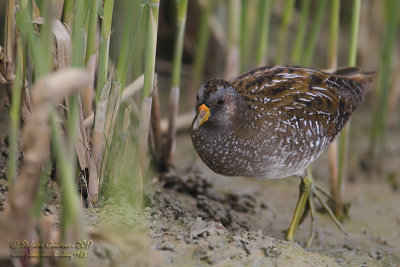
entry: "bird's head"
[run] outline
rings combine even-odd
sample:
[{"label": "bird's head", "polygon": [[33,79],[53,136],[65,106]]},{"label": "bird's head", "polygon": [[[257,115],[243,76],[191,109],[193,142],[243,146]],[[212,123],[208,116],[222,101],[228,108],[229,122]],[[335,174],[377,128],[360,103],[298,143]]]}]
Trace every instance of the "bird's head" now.
[{"label": "bird's head", "polygon": [[221,79],[214,79],[202,84],[197,95],[196,110],[196,115],[192,124],[192,131],[195,131],[201,127],[212,128],[226,128],[231,125],[238,115],[241,101],[241,97],[240,96],[230,83]]}]

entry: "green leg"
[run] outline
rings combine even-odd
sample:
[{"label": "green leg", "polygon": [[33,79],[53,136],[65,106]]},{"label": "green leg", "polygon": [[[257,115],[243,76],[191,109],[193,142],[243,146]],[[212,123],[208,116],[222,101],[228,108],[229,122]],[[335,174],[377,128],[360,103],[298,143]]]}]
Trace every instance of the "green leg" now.
[{"label": "green leg", "polygon": [[293,241],[295,232],[303,215],[305,208],[306,204],[310,197],[310,193],[312,188],[312,179],[313,178],[308,175],[306,177],[301,179],[300,188],[300,193],[298,201],[296,207],[294,215],[286,236],[286,240],[291,241]]},{"label": "green leg", "polygon": [[311,229],[309,237],[307,242],[306,247],[310,247],[315,236],[316,228],[316,217],[314,204],[313,199],[313,194],[314,192],[313,187],[311,190],[309,200],[308,198],[309,203],[311,218]]},{"label": "green leg", "polygon": [[290,226],[287,233],[286,238],[289,241],[293,241],[294,239],[295,232],[301,220],[304,215],[306,206],[308,204],[310,208],[311,218],[311,231],[306,245],[308,248],[311,244],[315,235],[316,215],[315,217],[314,197],[318,200],[338,227],[343,233],[347,235],[342,226],[333,213],[329,207],[323,200],[319,193],[320,192],[329,198],[329,195],[318,186],[314,186],[313,179],[311,171],[311,167],[307,167],[307,176],[301,179],[300,188],[300,193],[293,218]]}]

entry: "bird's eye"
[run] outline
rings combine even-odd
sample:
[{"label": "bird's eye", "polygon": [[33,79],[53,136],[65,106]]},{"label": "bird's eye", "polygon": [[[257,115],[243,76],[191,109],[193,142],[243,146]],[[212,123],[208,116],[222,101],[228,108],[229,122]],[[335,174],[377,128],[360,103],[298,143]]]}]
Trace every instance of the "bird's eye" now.
[{"label": "bird's eye", "polygon": [[224,99],[218,99],[217,102],[218,105],[223,105],[224,103]]}]

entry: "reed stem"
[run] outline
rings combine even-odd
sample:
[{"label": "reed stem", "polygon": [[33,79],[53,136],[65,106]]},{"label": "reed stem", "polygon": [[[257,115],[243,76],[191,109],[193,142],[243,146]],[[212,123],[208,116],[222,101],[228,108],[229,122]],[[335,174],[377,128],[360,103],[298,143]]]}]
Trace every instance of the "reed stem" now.
[{"label": "reed stem", "polygon": [[158,28],[158,19],[160,0],[149,0],[148,4],[149,6],[149,11],[147,35],[146,47],[145,64],[145,68],[144,85],[142,93],[142,99],[150,95],[150,93],[153,89],[154,77],[155,64],[156,54],[157,32]]},{"label": "reed stem", "polygon": [[328,53],[328,64],[329,68],[333,69],[337,68],[338,54],[338,36],[339,28],[340,6],[340,0],[331,0],[331,17],[329,32]]},{"label": "reed stem", "polygon": [[297,30],[292,53],[292,63],[295,64],[299,64],[304,42],[305,35],[305,31],[307,26],[307,22],[309,17],[309,12],[310,8],[311,0],[303,0],[302,3],[301,7],[299,25]]},{"label": "reed stem", "polygon": [[206,60],[206,54],[207,52],[210,33],[209,20],[213,6],[215,2],[214,0],[207,0],[205,4],[202,9],[200,20],[200,24],[198,29],[197,42],[194,61],[194,70],[193,68],[194,77],[193,82],[194,86],[198,86],[201,82],[203,78],[203,73]]},{"label": "reed stem", "polygon": [[101,91],[104,86],[108,76],[107,74],[108,70],[109,50],[110,37],[113,11],[114,4],[114,0],[104,0],[104,14],[101,31],[101,36],[99,53],[98,72],[98,76],[96,92],[96,104],[99,99],[101,94]]},{"label": "reed stem", "polygon": [[385,145],[385,137],[387,125],[388,104],[390,89],[390,77],[393,59],[393,52],[396,41],[398,25],[399,12],[400,8],[400,1],[394,0],[387,0],[385,3],[385,30],[381,53],[378,81],[377,82],[377,87],[378,105],[375,111],[370,141],[371,143],[371,151],[376,160],[383,153]]},{"label": "reed stem", "polygon": [[260,30],[258,40],[256,51],[256,56],[255,65],[260,66],[265,65],[266,61],[268,45],[270,17],[272,0],[259,0],[257,4],[257,11],[258,9],[257,17],[257,21],[256,25],[260,25]]},{"label": "reed stem", "polygon": [[228,21],[227,44],[225,66],[225,73],[224,75],[226,79],[231,79],[239,74],[240,67],[239,48],[240,22],[240,18],[241,0],[231,0],[228,4]]},{"label": "reed stem", "polygon": [[244,72],[247,68],[248,45],[249,32],[248,34],[249,29],[248,16],[249,0],[242,0],[241,16],[240,21],[240,44],[239,42],[240,48],[239,46],[240,52],[240,72]]},{"label": "reed stem", "polygon": [[173,62],[171,87],[180,87],[180,81],[182,61],[183,47],[184,41],[184,37],[186,21],[187,8],[188,4],[188,0],[179,0],[178,3],[178,12],[177,23],[176,27],[177,32],[175,40],[175,46]]},{"label": "reed stem", "polygon": [[87,63],[92,56],[93,55],[97,52],[97,29],[98,9],[98,1],[94,0],[90,0],[90,10],[88,28],[87,38],[86,55],[85,63],[87,64]]},{"label": "reed stem", "polygon": [[7,168],[8,172],[8,184],[12,186],[14,179],[17,175],[18,157],[19,131],[20,123],[21,105],[21,101],[22,89],[25,83],[24,82],[25,78],[23,74],[23,71],[25,59],[25,50],[22,46],[22,39],[20,36],[17,40],[17,54],[18,52],[17,60],[16,73],[13,85],[12,94],[12,99],[10,113],[10,118],[11,124],[9,136],[9,147],[8,164]]},{"label": "reed stem", "polygon": [[[124,28],[124,32],[122,37],[122,41],[120,50],[121,52],[119,56],[117,70],[119,82],[121,83],[121,88],[124,89],[126,83],[128,71],[131,64],[131,60],[133,53],[135,45],[137,35],[140,23],[141,22],[146,1],[144,0],[140,2],[138,14],[136,17],[136,21],[132,30],[133,23],[127,23],[125,24]],[[127,10],[127,14],[133,14],[136,7],[135,1],[129,1]],[[134,17],[132,15],[132,22]]]},{"label": "reed stem", "polygon": [[[344,212],[343,208],[343,198],[346,175],[346,169],[348,160],[348,156],[349,134],[351,125],[349,121],[342,131],[339,137],[338,160],[338,166],[337,189],[338,191],[336,195],[338,199],[335,199],[334,211],[335,215],[339,220],[343,219]],[[353,4],[351,22],[350,45],[349,55],[348,62],[349,66],[355,66],[356,64],[357,49],[359,28],[360,15],[361,11],[361,0],[354,0]]]},{"label": "reed stem", "polygon": [[357,52],[358,36],[359,30],[359,26],[361,11],[361,0],[354,0],[353,3],[352,15],[351,20],[351,24],[350,45],[349,58],[348,65],[351,66],[356,66]]},{"label": "reed stem", "polygon": [[[334,213],[341,221],[342,217],[342,196],[341,191],[338,180],[339,173],[338,161],[344,159],[339,159],[338,156],[339,145],[337,139],[329,146],[330,156],[330,168],[331,172],[330,177],[330,187],[332,196]],[[340,13],[340,0],[331,0],[331,6],[330,23],[329,32],[328,59],[328,68],[333,70],[337,68],[338,42],[339,19]]]},{"label": "reed stem", "polygon": [[75,0],[65,0],[64,4],[63,13],[63,21],[72,28],[73,19],[74,1]]},{"label": "reed stem", "polygon": [[301,59],[300,61],[302,66],[308,66],[311,64],[314,54],[315,48],[321,27],[322,26],[323,16],[324,15],[327,2],[327,0],[319,0],[318,3],[317,9],[314,16],[313,21],[310,32],[310,35],[306,44],[305,48],[305,52],[301,55]]},{"label": "reed stem", "polygon": [[295,2],[295,0],[286,0],[285,2],[283,14],[280,29],[278,35],[277,53],[276,56],[275,61],[275,65],[278,65],[283,64],[284,60],[284,56],[286,51],[287,38],[289,29],[289,26],[293,16],[292,16],[294,8]]}]

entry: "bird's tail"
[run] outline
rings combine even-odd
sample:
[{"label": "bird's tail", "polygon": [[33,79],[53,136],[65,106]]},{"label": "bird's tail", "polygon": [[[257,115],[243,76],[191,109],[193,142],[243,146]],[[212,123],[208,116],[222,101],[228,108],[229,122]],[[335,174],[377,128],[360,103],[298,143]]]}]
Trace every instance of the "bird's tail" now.
[{"label": "bird's tail", "polygon": [[367,88],[369,84],[373,81],[376,76],[376,72],[361,72],[361,69],[358,67],[340,67],[340,68],[328,70],[324,71],[328,74],[337,76],[342,78],[349,79],[350,79],[361,85],[365,89]]}]

